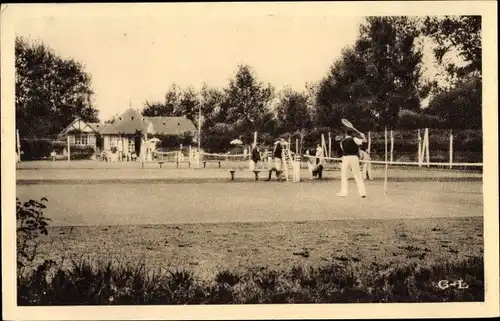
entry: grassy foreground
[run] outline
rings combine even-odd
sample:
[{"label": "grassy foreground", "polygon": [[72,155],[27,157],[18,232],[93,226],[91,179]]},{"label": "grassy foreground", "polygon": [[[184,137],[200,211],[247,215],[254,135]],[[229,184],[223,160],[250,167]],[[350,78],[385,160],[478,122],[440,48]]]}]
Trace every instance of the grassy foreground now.
[{"label": "grassy foreground", "polygon": [[[180,304],[296,303],[397,302],[427,302],[480,301],[484,300],[484,291],[482,217],[468,218],[314,221],[300,222],[198,224],[126,226],[52,227],[39,248],[41,261],[35,262],[34,269],[18,275],[18,305]],[[437,284],[440,280],[456,281],[461,279],[468,285],[467,289],[450,288],[441,290]],[[54,259],[57,263],[48,261],[44,259]]]},{"label": "grassy foreground", "polygon": [[[204,280],[196,277],[187,270],[174,270],[166,272],[147,270],[144,265],[117,265],[112,262],[94,262],[86,261],[74,262],[71,269],[56,268],[51,270],[52,262],[47,261],[31,274],[18,277],[18,305],[103,305],[116,304],[120,305],[141,304],[212,304],[279,303],[322,303],[423,302],[484,301],[484,289],[483,257],[474,257],[463,261],[428,264],[411,263],[394,266],[372,262],[369,266],[346,259],[342,262],[307,268],[296,266],[286,270],[260,269],[239,273],[222,269],[212,280]],[[463,280],[468,285],[467,289],[448,288],[440,289],[436,284],[441,280],[459,280]]]}]

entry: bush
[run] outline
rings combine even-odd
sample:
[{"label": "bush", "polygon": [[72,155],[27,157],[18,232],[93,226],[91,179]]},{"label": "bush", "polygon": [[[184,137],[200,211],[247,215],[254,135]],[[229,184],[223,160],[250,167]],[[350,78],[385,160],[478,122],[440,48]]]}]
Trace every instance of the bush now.
[{"label": "bush", "polygon": [[31,140],[21,140],[21,150],[22,152],[21,159],[23,161],[41,159],[49,156],[53,149],[53,145],[49,140],[37,139]]},{"label": "bush", "polygon": [[177,150],[181,144],[186,147],[190,145],[193,145],[193,135],[187,133],[183,135],[169,135],[159,136],[160,141],[161,141],[158,146],[158,147],[168,151],[169,147]]},{"label": "bush", "polygon": [[[361,302],[365,303],[382,302],[479,302],[484,300],[484,276],[482,255],[467,260],[450,262],[439,262],[432,264],[408,263],[404,265],[391,266],[374,262],[370,264],[362,264],[349,259],[341,263],[332,262],[323,266],[306,268],[295,266],[287,270],[255,269],[242,274],[224,270],[216,274],[214,280],[201,280],[188,270],[176,270],[165,273],[157,273],[147,270],[144,264],[114,264],[110,262],[94,262],[87,260],[74,262],[71,268],[54,267],[53,262],[47,261],[30,275],[18,276],[18,305],[97,305],[172,304],[247,304],[270,303],[350,303]],[[440,289],[436,282],[452,279],[465,281],[469,287],[466,291],[460,291],[454,288]]]},{"label": "bush", "polygon": [[16,241],[17,245],[17,266],[19,270],[24,267],[29,263],[33,262],[37,254],[37,250],[40,236],[48,234],[47,226],[50,219],[44,216],[43,211],[46,207],[47,198],[43,198],[39,201],[31,200],[23,203],[18,199],[16,197],[16,217],[17,227],[16,231],[17,237]]},{"label": "bush", "polygon": [[72,160],[90,159],[94,154],[95,156],[95,151],[94,147],[90,146],[71,145],[70,147],[71,151],[71,155],[70,156]]}]

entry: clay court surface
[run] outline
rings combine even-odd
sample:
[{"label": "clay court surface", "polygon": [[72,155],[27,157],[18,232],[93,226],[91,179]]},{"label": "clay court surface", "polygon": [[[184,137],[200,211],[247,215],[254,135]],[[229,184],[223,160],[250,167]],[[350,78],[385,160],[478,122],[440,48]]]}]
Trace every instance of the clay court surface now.
[{"label": "clay court surface", "polygon": [[[350,180],[350,195],[346,198],[339,198],[335,196],[340,184],[338,171],[326,172],[327,179],[323,181],[310,181],[306,170],[301,171],[305,181],[299,183],[281,182],[254,181],[253,174],[247,170],[237,171],[235,181],[231,181],[228,169],[209,168],[205,169],[171,168],[147,168],[141,169],[139,164],[129,164],[124,168],[103,168],[85,169],[85,163],[72,162],[73,168],[44,168],[44,161],[38,169],[21,169],[16,171],[18,197],[23,200],[31,198],[38,199],[45,196],[49,201],[46,214],[52,219],[52,225],[72,226],[77,225],[119,225],[242,222],[265,222],[351,219],[384,219],[483,216],[483,202],[481,174],[446,170],[390,168],[388,178],[388,192],[384,195],[383,168],[374,168],[375,180],[366,182],[369,195],[367,199],[361,199],[357,194],[354,181]],[[63,162],[55,162],[59,166],[64,166]],[[48,161],[46,166],[53,165]]]},{"label": "clay court surface", "polygon": [[424,262],[461,259],[483,252],[483,199],[481,174],[444,170],[391,168],[388,177],[388,193],[384,194],[383,168],[374,168],[375,180],[367,181],[368,199],[361,199],[357,194],[354,182],[350,181],[350,195],[346,198],[337,198],[339,171],[328,172],[324,181],[310,180],[303,169],[304,182],[296,183],[256,181],[250,171],[236,171],[236,181],[231,181],[228,169],[209,168],[205,169],[147,168],[141,169],[139,164],[127,164],[121,168],[86,168],[89,164],[74,162],[74,168],[50,168],[50,163],[31,169],[17,170],[17,196],[22,200],[48,198],[46,214],[52,220],[49,234],[40,245],[41,257],[54,259],[90,257],[96,259],[147,263],[148,267],[186,267],[208,278],[221,268],[242,269],[264,266],[289,268],[291,264],[317,265],[332,260],[355,260],[364,264],[385,262],[390,265],[411,261]]}]

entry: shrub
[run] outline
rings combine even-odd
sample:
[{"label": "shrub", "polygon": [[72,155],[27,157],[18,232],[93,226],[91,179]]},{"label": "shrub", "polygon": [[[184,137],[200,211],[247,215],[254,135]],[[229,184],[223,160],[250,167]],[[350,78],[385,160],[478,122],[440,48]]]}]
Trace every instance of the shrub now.
[{"label": "shrub", "polygon": [[53,149],[52,143],[48,140],[40,139],[34,139],[30,140],[21,140],[21,152],[22,150],[21,160],[34,160],[43,158],[48,157]]},{"label": "shrub", "polygon": [[72,160],[88,159],[93,155],[95,154],[95,150],[94,147],[90,146],[70,145],[71,150],[71,154],[70,156]]},{"label": "shrub", "polygon": [[[146,269],[144,264],[133,265],[113,264],[109,262],[92,262],[88,260],[73,262],[73,266],[66,269],[57,266],[49,278],[49,269],[54,263],[48,260],[30,275],[18,276],[18,305],[106,305],[117,304],[122,305],[145,304],[225,304],[292,303],[417,302],[447,302],[484,301],[484,276],[482,255],[462,261],[427,263],[409,263],[398,265],[379,264],[375,262],[363,264],[350,259],[338,263],[332,262],[323,266],[306,268],[298,266],[285,270],[260,269],[248,271],[244,274],[238,274],[225,270],[217,273],[214,280],[202,280],[196,277],[188,270],[179,269],[165,273],[152,273]],[[453,288],[441,289],[436,284],[443,279],[463,280],[470,286],[465,292]]]},{"label": "shrub", "polygon": [[17,245],[17,265],[18,269],[25,267],[27,263],[32,263],[37,254],[37,250],[40,236],[48,234],[47,226],[50,219],[44,216],[43,211],[46,207],[47,198],[43,198],[39,201],[31,200],[23,203],[16,197],[16,217],[17,227],[16,231],[17,237],[16,241]]}]

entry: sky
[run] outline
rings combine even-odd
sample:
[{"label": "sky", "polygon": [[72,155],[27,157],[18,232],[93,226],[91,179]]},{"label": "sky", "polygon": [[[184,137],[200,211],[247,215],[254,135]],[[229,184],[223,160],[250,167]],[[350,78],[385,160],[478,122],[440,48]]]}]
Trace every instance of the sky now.
[{"label": "sky", "polygon": [[28,15],[15,26],[16,35],[40,40],[54,49],[57,54],[66,58],[72,58],[84,64],[84,69],[92,76],[92,86],[95,93],[95,106],[99,111],[99,118],[103,121],[126,110],[131,102],[133,108],[142,108],[145,101],[161,101],[173,82],[184,88],[188,86],[200,88],[205,81],[211,87],[223,87],[236,72],[238,64],[249,64],[262,82],[271,82],[278,90],[286,86],[301,91],[307,82],[316,82],[325,76],[333,62],[339,57],[342,49],[354,43],[363,17],[356,15],[328,14],[317,11],[305,13],[296,10],[292,13],[283,11],[260,11],[240,10],[236,12],[208,10],[202,11],[165,11],[161,13],[143,12],[134,14],[132,9],[125,14],[97,14],[93,12],[85,14],[70,14],[66,11],[34,15]]}]

